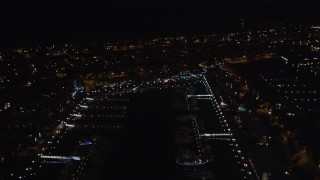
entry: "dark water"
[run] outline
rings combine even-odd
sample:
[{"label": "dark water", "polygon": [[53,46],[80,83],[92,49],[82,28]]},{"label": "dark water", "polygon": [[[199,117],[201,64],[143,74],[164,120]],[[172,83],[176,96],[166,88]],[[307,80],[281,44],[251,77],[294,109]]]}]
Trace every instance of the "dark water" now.
[{"label": "dark water", "polygon": [[[231,146],[229,141],[224,141],[214,140],[209,143],[212,148],[215,159],[215,161],[209,164],[210,169],[212,170],[215,175],[217,179],[243,179],[243,174],[241,171],[241,165],[237,164],[238,160],[234,157],[235,153],[232,151],[233,147]],[[210,102],[208,101],[204,101],[200,103],[201,114],[202,115],[198,117],[203,120],[207,131],[205,132],[216,133],[224,133],[223,129],[220,124],[217,115],[214,111]]]},{"label": "dark water", "polygon": [[116,135],[113,151],[109,154],[113,155],[106,172],[105,176],[114,179],[173,179],[175,169],[173,137],[172,128],[172,122],[173,116],[172,114],[170,96],[166,93],[159,94],[147,93],[148,94],[139,95],[132,99],[131,106],[128,112],[128,121],[123,131]]}]

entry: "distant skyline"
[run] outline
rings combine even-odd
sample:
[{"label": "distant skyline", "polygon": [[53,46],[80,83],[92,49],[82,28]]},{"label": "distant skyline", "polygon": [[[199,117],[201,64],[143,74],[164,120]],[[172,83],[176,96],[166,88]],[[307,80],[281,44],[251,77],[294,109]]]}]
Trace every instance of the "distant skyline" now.
[{"label": "distant skyline", "polygon": [[286,0],[254,0],[246,1],[245,3],[231,0],[214,2],[210,1],[175,1],[173,2],[165,0],[151,1],[138,0],[128,1],[121,0],[104,3],[88,3],[74,2],[63,3],[59,2],[45,3],[35,3],[25,2],[18,4],[8,3],[10,4],[2,3],[0,9],[0,46],[4,47],[26,45],[50,41],[68,41],[95,40],[126,39],[141,37],[149,37],[161,35],[168,35],[223,31],[230,31],[239,26],[239,21],[241,18],[277,21],[281,22],[285,21],[297,23],[319,23],[320,19],[319,10],[319,0],[292,1]]}]

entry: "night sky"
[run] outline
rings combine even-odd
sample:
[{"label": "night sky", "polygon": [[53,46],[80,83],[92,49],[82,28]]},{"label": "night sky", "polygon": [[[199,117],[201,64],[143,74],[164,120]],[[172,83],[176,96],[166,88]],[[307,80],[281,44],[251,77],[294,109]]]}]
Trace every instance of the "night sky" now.
[{"label": "night sky", "polygon": [[204,1],[182,1],[154,0],[150,1],[144,0],[119,0],[115,1],[99,2],[94,3],[90,1],[84,2],[59,2],[59,1],[48,3],[40,2],[1,3],[0,8],[0,47],[12,47],[50,42],[85,41],[127,39],[168,35],[201,33],[212,32],[235,31],[240,26],[240,18],[277,21],[285,21],[297,23],[318,23],[320,16],[318,12],[320,6],[317,0],[312,0],[300,2],[285,0],[246,0],[244,4],[234,0]]}]

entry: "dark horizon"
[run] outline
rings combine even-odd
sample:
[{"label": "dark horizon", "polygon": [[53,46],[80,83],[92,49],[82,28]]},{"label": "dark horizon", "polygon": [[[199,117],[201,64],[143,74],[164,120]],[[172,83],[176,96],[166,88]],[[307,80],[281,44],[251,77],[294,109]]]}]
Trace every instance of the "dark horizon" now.
[{"label": "dark horizon", "polygon": [[175,1],[176,2],[162,1],[150,2],[144,1],[112,1],[105,4],[101,3],[50,3],[52,4],[36,3],[2,4],[1,8],[0,17],[1,22],[0,29],[0,47],[3,48],[35,45],[45,43],[95,41],[103,41],[123,39],[132,39],[153,37],[160,36],[167,36],[195,34],[217,32],[227,32],[240,30],[240,19],[252,20],[265,20],[273,22],[293,22],[296,24],[318,24],[320,21],[320,16],[317,10],[320,7],[318,1],[314,1],[295,3],[287,1],[268,1],[253,0],[243,3],[236,2],[231,0],[222,2],[194,1],[189,2]]}]

